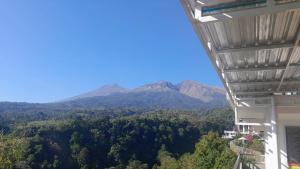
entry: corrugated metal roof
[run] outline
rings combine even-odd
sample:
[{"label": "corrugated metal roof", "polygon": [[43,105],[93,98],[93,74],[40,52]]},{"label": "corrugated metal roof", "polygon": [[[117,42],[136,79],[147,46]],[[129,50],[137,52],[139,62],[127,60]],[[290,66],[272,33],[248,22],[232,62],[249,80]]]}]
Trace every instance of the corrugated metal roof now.
[{"label": "corrugated metal roof", "polygon": [[[300,48],[296,42],[300,32],[300,9],[287,10],[275,13],[269,13],[257,16],[249,16],[235,17],[225,20],[210,22],[197,22],[196,27],[202,33],[205,43],[211,43],[213,48],[211,57],[218,62],[217,67],[218,71],[222,73],[221,77],[228,86],[227,90],[231,90],[233,97],[242,97],[263,96],[272,94],[275,92],[293,92],[300,91]],[[281,3],[292,2],[295,1],[277,1]]]}]

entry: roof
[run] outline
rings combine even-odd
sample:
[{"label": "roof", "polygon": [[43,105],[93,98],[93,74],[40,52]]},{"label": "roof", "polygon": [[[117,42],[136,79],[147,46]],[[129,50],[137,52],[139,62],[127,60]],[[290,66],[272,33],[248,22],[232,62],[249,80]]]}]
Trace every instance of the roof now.
[{"label": "roof", "polygon": [[[240,98],[249,97],[256,97],[267,96],[277,94],[297,94],[300,90],[300,49],[299,45],[300,37],[300,3],[296,0],[265,0],[263,5],[261,0],[255,0],[227,2],[220,2],[212,1],[212,9],[207,2],[192,0],[182,0],[184,6],[190,18],[199,37],[219,75],[223,82],[225,87],[233,102]],[[211,10],[208,15],[203,15],[202,9]],[[243,4],[245,6],[238,6],[243,2],[252,2],[251,6]]]}]

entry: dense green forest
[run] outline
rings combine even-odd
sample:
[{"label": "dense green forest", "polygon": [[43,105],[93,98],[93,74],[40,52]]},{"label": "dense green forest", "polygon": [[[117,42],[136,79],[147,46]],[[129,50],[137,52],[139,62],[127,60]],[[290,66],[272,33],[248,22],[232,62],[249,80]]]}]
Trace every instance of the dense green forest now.
[{"label": "dense green forest", "polygon": [[228,147],[228,143],[218,136],[222,133],[224,129],[231,129],[233,125],[233,114],[230,108],[224,108],[220,109],[213,109],[194,112],[170,110],[158,110],[146,112],[133,110],[114,110],[111,115],[105,115],[92,111],[79,111],[62,118],[47,118],[33,117],[26,119],[31,122],[25,123],[24,119],[19,117],[15,119],[9,118],[2,118],[0,127],[2,132],[0,136],[0,169],[104,169],[151,169],[226,169],[231,168],[235,160],[235,155]]}]

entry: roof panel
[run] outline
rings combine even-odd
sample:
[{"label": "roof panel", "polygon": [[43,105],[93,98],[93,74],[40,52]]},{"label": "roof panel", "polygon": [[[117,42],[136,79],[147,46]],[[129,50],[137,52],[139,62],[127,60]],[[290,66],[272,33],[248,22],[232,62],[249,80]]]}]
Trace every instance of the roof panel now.
[{"label": "roof panel", "polygon": [[[205,36],[204,41],[206,43],[210,42],[212,47],[209,52],[209,56],[213,59],[217,59],[220,64],[217,67],[219,73],[224,82],[249,82],[247,83],[237,84],[229,83],[229,90],[235,91],[233,94],[241,95],[254,96],[258,95],[269,94],[273,92],[277,89],[288,90],[300,89],[300,66],[294,64],[300,64],[300,47],[295,46],[298,32],[300,34],[300,16],[299,1],[295,1],[296,7],[290,4],[286,5],[277,5],[275,13],[270,6],[259,8],[252,10],[247,10],[247,15],[243,10],[232,12],[233,16],[229,19],[223,19],[212,22],[198,22],[197,27],[198,31],[200,31],[202,36]],[[282,1],[276,1],[276,3],[286,3],[294,2],[294,0],[286,0]],[[221,18],[222,13],[211,16]],[[261,15],[253,13],[256,9]],[[266,8],[266,12],[262,12],[262,8]],[[287,65],[292,65],[286,70]],[[264,91],[261,93],[257,92]]]},{"label": "roof panel", "polygon": [[[230,21],[225,23],[221,22],[206,23],[210,35],[213,40],[215,49],[225,49],[237,47],[247,48],[249,46],[255,46],[276,44],[293,43],[295,40],[297,29],[299,28],[300,16],[300,10],[296,10],[258,16],[252,16],[240,18],[235,18]],[[268,66],[286,66],[289,59],[292,56],[291,63],[300,63],[300,47],[297,47],[293,52],[293,48],[283,48],[265,49],[249,50],[219,54],[220,61],[223,68],[240,68]],[[284,72],[282,69],[275,69],[271,70],[266,70],[234,72],[226,73],[226,77],[225,81],[276,81],[280,82]],[[268,89],[276,90],[278,83],[272,85],[269,84],[265,85],[262,83],[258,85],[229,86],[235,91],[270,90]],[[300,69],[296,68],[289,68],[286,73],[286,79],[296,79],[300,77]]]}]

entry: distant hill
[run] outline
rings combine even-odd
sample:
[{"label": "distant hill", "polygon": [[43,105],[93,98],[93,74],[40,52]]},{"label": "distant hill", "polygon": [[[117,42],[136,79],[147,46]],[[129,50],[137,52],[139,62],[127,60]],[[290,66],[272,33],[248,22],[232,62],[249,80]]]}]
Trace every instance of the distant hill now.
[{"label": "distant hill", "polygon": [[95,90],[87,92],[88,93],[84,93],[80,95],[72,97],[66,100],[72,100],[77,99],[90,97],[103,96],[107,96],[112,94],[121,93],[125,93],[129,91],[127,89],[120,86],[116,84],[112,84],[114,85],[105,85]]},{"label": "distant hill", "polygon": [[88,109],[122,108],[149,109],[179,109],[190,110],[217,107],[222,107],[227,105],[225,93],[223,89],[200,84],[193,81],[184,81],[178,84],[174,84],[164,81],[149,84],[133,89],[127,89],[118,85],[105,85],[95,90],[66,99],[63,101],[52,103],[37,104],[27,103],[0,102],[0,112],[32,112],[30,111],[39,112],[39,111],[46,112],[53,112]]}]

